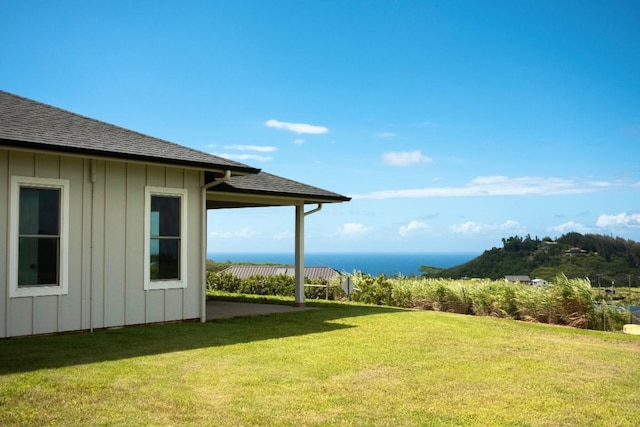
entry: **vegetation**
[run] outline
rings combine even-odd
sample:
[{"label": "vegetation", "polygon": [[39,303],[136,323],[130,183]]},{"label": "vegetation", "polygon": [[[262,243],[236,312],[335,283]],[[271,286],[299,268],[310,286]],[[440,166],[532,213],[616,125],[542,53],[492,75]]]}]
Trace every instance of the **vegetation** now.
[{"label": "vegetation", "polygon": [[[231,273],[219,272],[215,273],[207,272],[207,289],[210,291],[220,291],[233,293],[259,295],[278,296],[294,296],[295,277],[283,274],[263,276],[261,275],[255,275],[245,279],[241,279]],[[310,286],[305,287],[305,297],[312,299],[341,299],[344,295],[338,281],[330,285],[325,279],[316,279],[304,281]]]},{"label": "vegetation", "polygon": [[0,340],[0,426],[171,425],[238,425],[355,426],[378,425],[427,426],[633,426],[640,417],[639,370],[640,340],[632,336],[438,312],[405,310],[349,303],[323,302],[320,309],[293,313],[222,320],[209,323],[189,323],[141,326],[61,336]]},{"label": "vegetation", "polygon": [[547,237],[541,240],[537,238],[514,236],[503,240],[503,247],[487,250],[480,256],[464,264],[446,270],[422,265],[421,269],[426,277],[467,278],[487,278],[496,280],[508,275],[528,275],[532,278],[539,278],[551,281],[561,274],[571,278],[588,278],[592,284],[604,286],[638,286],[640,282],[640,243],[630,240],[594,234],[582,234],[573,232],[564,235],[554,241]]},{"label": "vegetation", "polygon": [[[556,240],[514,236],[503,240],[503,249],[493,248],[472,261],[450,269],[422,266],[423,277],[374,277],[355,271],[352,277],[358,290],[350,296],[353,300],[370,304],[453,312],[461,314],[481,315],[602,330],[619,330],[632,319],[625,306],[640,305],[640,290],[629,286],[640,280],[640,244],[633,241],[599,235],[568,233]],[[287,276],[255,276],[241,281],[233,275],[217,272],[220,268],[211,267],[208,283],[210,290],[249,294],[293,296],[294,278]],[[330,283],[323,281],[315,282],[316,287],[305,287],[306,298],[346,300],[341,284],[344,276]],[[507,275],[526,275],[547,280],[551,286],[539,287],[505,283],[503,279]]]},{"label": "vegetation", "polygon": [[[587,279],[570,279],[562,275],[549,285],[540,287],[489,280],[462,280],[395,277],[391,279],[383,275],[375,277],[354,271],[351,277],[357,290],[349,296],[352,301],[370,304],[451,312],[461,314],[488,316],[527,321],[571,326],[581,328],[617,331],[631,321],[631,313],[610,296],[598,298]],[[241,279],[226,273],[209,274],[208,285],[210,290],[245,294],[293,296],[294,278],[285,275],[269,276],[254,276],[247,279]],[[312,299],[346,300],[347,296],[341,288],[343,276],[329,283],[321,282],[329,288],[305,287],[306,297]],[[627,305],[640,304],[640,293],[634,293],[632,299],[624,301]]]}]

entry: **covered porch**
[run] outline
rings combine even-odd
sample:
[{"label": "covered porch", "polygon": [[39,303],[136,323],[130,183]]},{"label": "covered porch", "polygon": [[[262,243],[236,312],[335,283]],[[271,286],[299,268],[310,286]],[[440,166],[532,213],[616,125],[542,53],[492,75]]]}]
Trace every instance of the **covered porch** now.
[{"label": "covered porch", "polygon": [[[229,171],[223,175],[207,172],[205,176],[205,184],[203,188],[204,203],[206,210],[286,206],[294,207],[294,215],[292,219],[295,224],[294,251],[295,257],[295,307],[305,307],[304,278],[304,238],[305,218],[309,215],[320,211],[324,203],[337,203],[349,201],[350,198],[339,194],[264,172],[260,172],[256,174],[232,176]],[[203,272],[206,264],[206,236],[208,235],[205,212],[203,220],[203,228],[205,232],[203,247]],[[209,317],[207,306],[203,311]]]},{"label": "covered porch", "polygon": [[279,313],[287,313],[318,309],[313,307],[287,305],[283,304],[267,304],[255,303],[237,302],[213,300],[206,303],[206,321],[210,321],[238,317],[243,317],[265,315]]}]

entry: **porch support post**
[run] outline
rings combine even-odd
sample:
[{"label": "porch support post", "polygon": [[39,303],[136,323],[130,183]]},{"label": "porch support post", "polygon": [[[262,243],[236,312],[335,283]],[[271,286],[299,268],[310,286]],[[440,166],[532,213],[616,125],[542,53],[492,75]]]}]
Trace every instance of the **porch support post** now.
[{"label": "porch support post", "polygon": [[295,209],[295,306],[305,306],[304,279],[304,220],[305,216],[304,211],[304,204],[296,205]]}]

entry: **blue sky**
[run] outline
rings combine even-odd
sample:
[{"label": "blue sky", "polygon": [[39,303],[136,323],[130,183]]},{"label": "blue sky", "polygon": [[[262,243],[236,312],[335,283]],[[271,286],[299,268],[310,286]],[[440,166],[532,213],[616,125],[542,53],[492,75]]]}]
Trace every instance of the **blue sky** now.
[{"label": "blue sky", "polygon": [[[316,252],[381,251],[474,252],[501,246],[501,239],[515,234],[554,238],[570,231],[612,235],[640,241],[640,1],[632,1],[167,1],[2,1],[0,89],[134,130],[236,160],[273,173],[353,197],[350,203],[328,205],[306,219],[306,250]],[[265,208],[210,212],[208,251],[293,251],[294,208]]]}]

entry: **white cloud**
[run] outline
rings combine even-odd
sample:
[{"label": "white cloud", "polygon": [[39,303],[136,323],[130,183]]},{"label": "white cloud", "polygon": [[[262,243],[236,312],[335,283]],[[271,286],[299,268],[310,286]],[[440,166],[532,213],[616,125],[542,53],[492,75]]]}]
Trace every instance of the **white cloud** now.
[{"label": "white cloud", "polygon": [[420,150],[416,150],[408,152],[392,152],[386,153],[382,155],[382,159],[383,163],[393,166],[406,166],[422,164],[427,164],[432,162],[431,158],[422,154]]},{"label": "white cloud", "polygon": [[478,176],[463,186],[455,187],[436,187],[394,190],[383,190],[365,194],[350,195],[354,199],[382,199],[405,198],[452,197],[483,196],[513,196],[536,195],[560,195],[589,193],[622,185],[618,182],[579,182],[569,179],[561,178],[489,176]]},{"label": "white cloud", "polygon": [[486,224],[470,221],[460,224],[455,224],[449,227],[453,232],[463,234],[482,234],[496,231],[503,232],[523,232],[524,228],[518,221],[508,220],[501,224]]},{"label": "white cloud", "polygon": [[416,221],[412,221],[405,225],[401,226],[399,229],[399,234],[404,237],[406,237],[412,234],[415,234],[428,229],[428,225],[422,222]]},{"label": "white cloud", "polygon": [[340,227],[338,231],[340,236],[360,236],[365,234],[372,230],[370,227],[367,227],[360,223],[346,223]]},{"label": "white cloud", "polygon": [[214,231],[209,234],[210,237],[215,238],[225,239],[244,238],[248,238],[253,237],[260,234],[260,232],[246,227],[242,229],[235,231],[228,231],[222,232]]},{"label": "white cloud", "polygon": [[246,154],[224,153],[213,153],[217,156],[232,160],[244,161],[249,160],[254,160],[262,162],[269,162],[273,160],[273,157],[269,156],[265,156],[253,154]]},{"label": "white cloud", "polygon": [[300,138],[293,140],[293,144],[295,144],[299,145],[304,144],[305,140]]},{"label": "white cloud", "polygon": [[589,227],[583,224],[572,221],[568,221],[568,222],[555,226],[549,228],[549,232],[550,231],[556,232],[561,234],[565,234],[569,232],[577,232],[583,234],[591,233],[593,230]]},{"label": "white cloud", "polygon": [[465,234],[469,234],[473,233],[474,234],[481,233],[487,230],[489,226],[485,224],[478,223],[471,221],[460,224],[453,224],[450,228],[453,232]]},{"label": "white cloud", "polygon": [[245,145],[244,145],[228,145],[224,147],[226,149],[244,151],[270,152],[276,151],[277,149],[276,147],[270,146]]},{"label": "white cloud", "polygon": [[390,132],[378,132],[380,133],[375,133],[374,136],[378,138],[386,138],[395,137],[396,135],[396,133]]},{"label": "white cloud", "polygon": [[300,123],[295,123],[283,122],[272,119],[265,122],[265,126],[274,128],[288,130],[300,134],[323,134],[328,132],[329,130],[327,127]]},{"label": "white cloud", "polygon": [[615,215],[611,215],[603,214],[598,217],[596,224],[599,227],[640,227],[640,213],[628,214],[626,212]]}]

